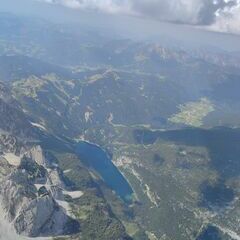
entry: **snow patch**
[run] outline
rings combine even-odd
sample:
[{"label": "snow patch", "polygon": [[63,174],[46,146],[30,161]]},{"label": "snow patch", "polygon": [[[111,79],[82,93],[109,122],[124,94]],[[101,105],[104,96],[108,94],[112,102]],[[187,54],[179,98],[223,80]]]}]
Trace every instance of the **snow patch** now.
[{"label": "snow patch", "polygon": [[17,156],[13,153],[6,153],[2,156],[8,161],[9,164],[15,166],[19,166],[21,162],[21,157],[19,156]]},{"label": "snow patch", "polygon": [[45,129],[45,126],[42,125],[37,123],[31,122],[30,122],[32,126],[36,127],[42,130],[47,131],[46,127]]},{"label": "snow patch", "polygon": [[90,120],[91,122],[91,117],[93,114],[94,113],[88,111],[86,112],[85,113],[85,120],[87,124]]},{"label": "snow patch", "polygon": [[68,195],[72,198],[75,199],[80,198],[83,194],[83,192],[81,191],[63,191],[63,194]]}]

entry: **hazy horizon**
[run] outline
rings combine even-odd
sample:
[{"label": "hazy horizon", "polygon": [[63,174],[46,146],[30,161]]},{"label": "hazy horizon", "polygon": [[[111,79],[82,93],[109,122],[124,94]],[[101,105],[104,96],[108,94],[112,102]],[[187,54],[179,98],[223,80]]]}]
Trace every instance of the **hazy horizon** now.
[{"label": "hazy horizon", "polygon": [[16,0],[9,0],[8,2],[4,2],[0,7],[0,12],[7,12],[21,16],[41,18],[50,21],[58,23],[75,25],[76,29],[84,27],[95,29],[103,34],[107,34],[111,35],[115,38],[128,38],[140,41],[145,41],[145,40],[163,43],[169,43],[170,40],[182,42],[186,46],[195,48],[202,47],[210,47],[217,48],[229,51],[240,51],[240,35],[229,33],[216,32],[188,25],[170,23],[143,18],[118,14],[113,15],[113,14],[68,8],[62,6],[49,4],[44,2],[29,0],[24,0],[20,3]]}]

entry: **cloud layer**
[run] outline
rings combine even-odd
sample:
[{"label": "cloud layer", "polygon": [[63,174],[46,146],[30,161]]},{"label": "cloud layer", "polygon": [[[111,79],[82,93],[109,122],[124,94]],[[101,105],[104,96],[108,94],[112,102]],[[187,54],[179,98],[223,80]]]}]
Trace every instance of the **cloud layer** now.
[{"label": "cloud layer", "polygon": [[43,1],[54,4],[60,4],[68,7],[82,9],[105,12],[113,14],[117,13],[137,16],[141,17],[150,18],[157,20],[184,24],[204,26],[213,30],[240,34],[240,0],[43,0]]}]

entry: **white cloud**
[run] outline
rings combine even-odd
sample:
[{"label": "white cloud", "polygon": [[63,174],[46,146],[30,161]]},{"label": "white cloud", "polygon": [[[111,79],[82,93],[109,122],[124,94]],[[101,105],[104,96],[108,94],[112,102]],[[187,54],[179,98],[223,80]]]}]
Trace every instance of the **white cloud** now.
[{"label": "white cloud", "polygon": [[226,32],[236,34],[240,34],[240,0],[239,0],[237,5],[234,7],[230,9],[226,9],[218,13],[216,19],[215,23],[210,26],[209,29],[216,31]]},{"label": "white cloud", "polygon": [[240,33],[240,0],[41,0],[53,4],[59,4],[73,8],[104,12],[114,14],[125,14],[138,16],[155,19],[156,20],[171,22],[194,25],[199,25],[212,30],[217,31],[236,33]]},{"label": "white cloud", "polygon": [[110,13],[126,13],[133,14],[133,13],[130,8],[129,1],[127,0],[122,0],[121,3],[113,0],[43,0],[43,1],[54,4],[60,4],[67,7],[74,8],[91,10],[100,11]]}]

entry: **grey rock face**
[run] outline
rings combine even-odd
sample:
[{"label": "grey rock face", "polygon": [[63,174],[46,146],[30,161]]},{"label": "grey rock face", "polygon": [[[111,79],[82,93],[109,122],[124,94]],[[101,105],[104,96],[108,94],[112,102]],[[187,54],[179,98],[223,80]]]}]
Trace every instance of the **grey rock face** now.
[{"label": "grey rock face", "polygon": [[2,180],[1,195],[2,205],[7,214],[9,221],[13,221],[14,219],[18,214],[24,205],[36,198],[36,192],[37,192],[35,187],[29,183],[27,174],[26,172],[24,173],[21,171],[16,170],[5,178]]},{"label": "grey rock face", "polygon": [[8,175],[8,173],[9,175],[11,171],[11,167],[8,163],[1,155],[0,153],[0,179]]},{"label": "grey rock face", "polygon": [[14,224],[17,233],[32,237],[43,236],[54,236],[67,234],[66,233],[65,225],[71,220],[64,212],[64,209],[59,206],[53,198],[49,195],[34,199],[33,201],[27,204],[23,208],[19,214],[19,216],[15,219]]},{"label": "grey rock face", "polygon": [[30,159],[32,159],[32,161],[34,161],[38,164],[46,167],[49,166],[48,161],[46,158],[44,153],[41,147],[39,146],[35,146],[33,147],[28,151],[24,154],[24,155]]},{"label": "grey rock face", "polygon": [[0,131],[0,148],[1,152],[6,152],[19,153],[23,147],[23,144],[20,142],[19,142],[17,138],[9,134],[5,133],[4,133]]},{"label": "grey rock face", "polygon": [[4,159],[4,155],[2,156],[2,165],[6,170],[0,179],[1,183],[0,188],[1,204],[6,216],[7,220],[11,223],[18,234],[29,237],[43,237],[65,235],[71,234],[79,231],[79,226],[78,222],[68,215],[68,213],[64,207],[60,206],[55,199],[64,200],[62,192],[64,186],[59,175],[57,167],[54,167],[50,170],[43,166],[50,165],[45,157],[45,154],[41,147],[33,147],[22,155],[20,166],[10,166]]}]

